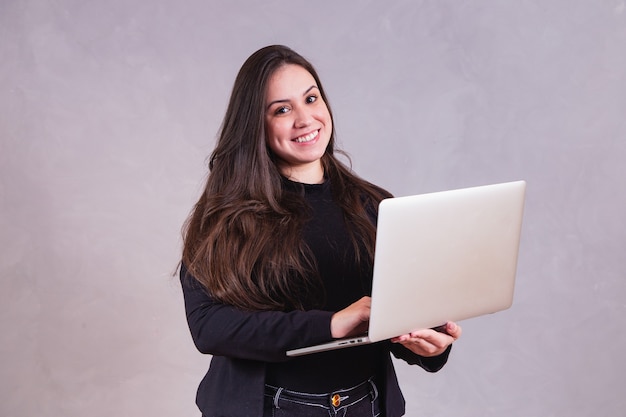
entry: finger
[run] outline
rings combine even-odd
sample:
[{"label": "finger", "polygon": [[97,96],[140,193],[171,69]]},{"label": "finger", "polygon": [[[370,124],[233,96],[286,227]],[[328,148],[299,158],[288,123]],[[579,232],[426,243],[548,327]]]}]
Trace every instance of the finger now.
[{"label": "finger", "polygon": [[427,340],[420,338],[413,338],[406,341],[402,342],[401,341],[402,345],[413,351],[413,352],[423,356],[432,356],[441,353],[444,348],[432,343]]},{"label": "finger", "polygon": [[359,303],[364,306],[369,307],[367,308],[371,307],[371,297],[367,296],[363,296],[362,298],[357,301],[357,303]]},{"label": "finger", "polygon": [[398,336],[391,339],[391,341],[395,343],[399,343],[408,340],[410,337],[410,335],[406,334],[404,335]]},{"label": "finger", "polygon": [[420,340],[428,343],[439,348],[445,347],[453,342],[454,338],[446,333],[442,333],[434,331],[435,330],[422,330],[417,332],[411,333],[412,339]]},{"label": "finger", "polygon": [[435,340],[439,338],[438,333],[433,330],[429,329],[424,329],[416,331],[406,334],[390,339],[394,342],[405,342],[426,341]]},{"label": "finger", "polygon": [[441,335],[446,334],[444,333],[438,332],[432,329],[422,329],[410,333],[409,336],[413,338],[430,339],[439,337]]},{"label": "finger", "polygon": [[462,327],[457,324],[453,322],[448,322],[446,325],[446,333],[452,337],[456,340],[457,339],[461,336],[462,332]]}]

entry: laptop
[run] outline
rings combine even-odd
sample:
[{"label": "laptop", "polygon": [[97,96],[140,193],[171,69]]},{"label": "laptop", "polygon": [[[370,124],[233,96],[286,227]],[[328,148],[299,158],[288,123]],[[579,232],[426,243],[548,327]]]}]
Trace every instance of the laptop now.
[{"label": "laptop", "polygon": [[289,357],[382,341],[420,329],[437,327],[449,321],[459,321],[507,309],[512,305],[526,187],[525,181],[510,182],[411,196],[384,199],[379,206],[374,264],[370,322],[367,335],[337,340],[327,343],[287,351]]}]

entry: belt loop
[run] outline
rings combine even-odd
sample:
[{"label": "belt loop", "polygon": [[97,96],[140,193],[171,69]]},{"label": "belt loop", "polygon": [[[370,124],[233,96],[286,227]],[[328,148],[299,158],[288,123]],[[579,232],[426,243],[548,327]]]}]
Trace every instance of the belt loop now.
[{"label": "belt loop", "polygon": [[280,408],[279,403],[279,398],[284,388],[283,387],[279,387],[274,397],[274,407],[278,409]]},{"label": "belt loop", "polygon": [[378,397],[378,390],[373,380],[373,378],[368,379],[371,389],[372,401],[375,401]]}]

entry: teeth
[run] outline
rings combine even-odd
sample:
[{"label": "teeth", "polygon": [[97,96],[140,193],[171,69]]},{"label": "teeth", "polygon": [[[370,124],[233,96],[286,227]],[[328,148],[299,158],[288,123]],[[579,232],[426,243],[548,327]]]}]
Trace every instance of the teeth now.
[{"label": "teeth", "polygon": [[300,143],[308,142],[312,140],[317,136],[319,132],[317,131],[315,131],[305,136],[300,137],[295,139],[295,142]]}]

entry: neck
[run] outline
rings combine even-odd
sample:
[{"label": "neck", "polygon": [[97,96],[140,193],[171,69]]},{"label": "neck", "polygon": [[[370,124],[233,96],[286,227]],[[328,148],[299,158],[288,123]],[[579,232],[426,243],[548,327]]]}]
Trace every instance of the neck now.
[{"label": "neck", "polygon": [[318,160],[318,163],[305,166],[295,166],[281,167],[280,170],[285,177],[292,181],[308,184],[320,184],[324,182],[324,171],[320,162]]}]

